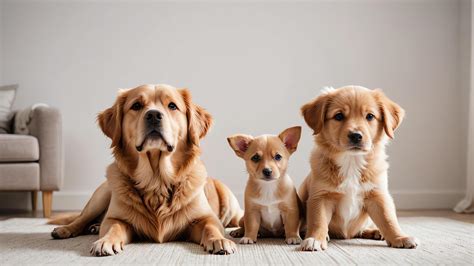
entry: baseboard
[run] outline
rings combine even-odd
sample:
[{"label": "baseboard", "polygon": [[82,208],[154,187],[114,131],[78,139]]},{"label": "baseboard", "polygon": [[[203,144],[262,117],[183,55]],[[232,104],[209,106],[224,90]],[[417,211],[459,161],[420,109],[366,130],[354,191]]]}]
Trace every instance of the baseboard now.
[{"label": "baseboard", "polygon": [[[91,196],[94,191],[60,191],[56,192],[53,192],[53,207],[52,207],[54,211],[63,210],[81,210],[85,205]],[[7,210],[9,209],[14,210],[31,210],[31,192],[0,192],[0,209]],[[41,192],[38,192],[37,205],[38,210],[42,210],[42,196]]]},{"label": "baseboard", "polygon": [[394,190],[391,194],[395,202],[397,209],[402,210],[429,209],[452,209],[459,201],[463,199],[465,193],[464,191],[448,190],[442,190],[432,191],[428,190],[422,191],[398,191]]},{"label": "baseboard", "polygon": [[[392,191],[391,194],[394,200],[396,206],[398,210],[407,210],[430,209],[452,209],[465,195],[463,191],[447,190],[435,190],[413,191],[406,190],[406,191],[398,190],[400,191]],[[242,201],[244,193],[237,193],[236,196],[242,205]]]},{"label": "baseboard", "polygon": [[[393,191],[391,192],[398,210],[429,209],[450,209],[454,207],[456,203],[464,197],[464,191],[448,190],[439,190],[433,191],[429,190],[421,191],[403,191]],[[79,210],[83,208],[94,191],[60,191],[53,193],[53,210]],[[31,209],[29,192],[16,192],[14,193],[0,193],[0,200],[1,204],[0,209]],[[244,192],[235,194],[242,206]],[[38,209],[42,209],[41,198],[41,193],[38,194]]]}]

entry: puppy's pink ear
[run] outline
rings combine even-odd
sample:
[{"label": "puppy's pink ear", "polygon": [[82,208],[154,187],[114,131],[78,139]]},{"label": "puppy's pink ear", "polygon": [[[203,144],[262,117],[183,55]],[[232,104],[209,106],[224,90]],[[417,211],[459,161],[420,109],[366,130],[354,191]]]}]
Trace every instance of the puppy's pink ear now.
[{"label": "puppy's pink ear", "polygon": [[405,112],[400,106],[388,98],[381,90],[377,89],[378,90],[374,90],[375,96],[378,101],[379,107],[381,111],[384,128],[384,130],[388,136],[392,139],[394,138],[394,132],[399,126],[404,118]]},{"label": "puppy's pink ear", "polygon": [[105,110],[98,114],[97,119],[99,125],[104,134],[112,140],[111,147],[116,147],[121,143],[122,131],[122,126],[123,106],[125,102],[126,98],[126,94],[124,91],[120,91],[118,96],[113,106]]},{"label": "puppy's pink ear", "polygon": [[234,135],[227,138],[229,144],[236,154],[238,156],[242,158],[247,150],[248,150],[250,144],[253,140],[253,137],[249,135],[241,134],[236,134],[238,135]]},{"label": "puppy's pink ear", "polygon": [[332,96],[329,94],[324,94],[319,96],[312,101],[306,104],[301,107],[301,112],[303,116],[305,121],[313,130],[313,134],[316,135],[322,131],[325,121],[327,107]]},{"label": "puppy's pink ear", "polygon": [[300,126],[296,126],[284,130],[284,131],[280,133],[278,137],[280,138],[285,145],[290,154],[291,154],[297,150],[298,143],[300,139],[301,135],[301,128]]}]

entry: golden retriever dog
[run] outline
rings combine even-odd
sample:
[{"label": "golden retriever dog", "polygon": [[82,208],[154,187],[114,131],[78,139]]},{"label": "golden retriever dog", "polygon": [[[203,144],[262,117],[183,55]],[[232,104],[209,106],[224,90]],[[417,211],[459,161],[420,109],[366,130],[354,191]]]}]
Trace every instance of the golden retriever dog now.
[{"label": "golden retriever dog", "polygon": [[389,139],[394,138],[394,132],[403,120],[404,110],[388,98],[379,90],[371,90],[358,86],[348,86],[337,89],[328,89],[315,99],[301,107],[301,112],[306,122],[314,131],[316,146],[312,152],[310,160],[311,171],[301,186],[299,192],[307,211],[307,230],[305,238],[301,245],[301,251],[321,251],[327,248],[329,237],[346,239],[350,238],[385,239],[389,246],[399,248],[415,248],[418,244],[417,239],[407,235],[400,229],[393,200],[388,190],[387,177],[388,164],[386,158],[385,147]]},{"label": "golden retriever dog", "polygon": [[241,228],[231,232],[232,237],[242,237],[239,244],[252,244],[256,243],[258,235],[265,237],[286,237],[286,244],[301,244],[301,239],[299,233],[301,213],[301,204],[291,177],[286,173],[290,156],[296,151],[301,134],[301,127],[293,127],[285,130],[277,136],[269,135],[263,135],[255,138],[249,135],[241,134],[234,135],[228,138],[228,142],[238,157],[244,159],[249,177],[245,191],[245,210],[244,217],[240,224]]},{"label": "golden retriever dog", "polygon": [[192,102],[190,92],[185,89],[176,89],[167,85],[144,85],[133,89],[120,91],[114,105],[98,115],[98,122],[104,134],[112,140],[112,148],[115,161],[107,168],[106,175],[107,179],[95,192],[80,215],[54,219],[49,223],[66,225],[54,229],[52,236],[59,239],[77,236],[103,215],[100,226],[99,239],[92,245],[91,254],[98,256],[114,255],[123,251],[123,246],[135,239],[143,239],[161,243],[176,240],[188,240],[202,245],[207,252],[215,254],[230,254],[236,251],[235,243],[224,237],[224,226],[237,226],[243,213],[236,199],[229,189],[221,183],[208,177],[205,167],[199,157],[200,153],[199,140],[205,136],[212,123],[211,115],[201,107]]}]

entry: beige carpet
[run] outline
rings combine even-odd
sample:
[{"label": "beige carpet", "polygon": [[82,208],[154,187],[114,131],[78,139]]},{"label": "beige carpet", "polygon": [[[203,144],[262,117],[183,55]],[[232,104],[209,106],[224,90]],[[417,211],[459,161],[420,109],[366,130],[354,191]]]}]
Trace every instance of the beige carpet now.
[{"label": "beige carpet", "polygon": [[54,226],[44,225],[45,219],[23,218],[17,218],[0,221],[0,265],[11,264],[84,264],[88,263],[99,264],[161,264],[166,265],[213,264],[252,265],[283,264],[287,265],[294,264],[405,264],[474,264],[474,225],[443,218],[417,218],[412,217],[399,219],[403,228],[406,232],[419,238],[421,244],[416,250],[405,250],[389,248],[383,241],[363,240],[358,239],[350,240],[332,240],[327,251],[309,253],[296,251],[296,246],[285,245],[282,239],[270,240],[261,240],[255,245],[239,246],[236,254],[225,256],[209,255],[203,251],[201,247],[195,244],[178,242],[164,244],[140,243],[127,245],[125,251],[121,254],[109,257],[91,257],[88,252],[92,243],[99,237],[95,236],[83,236],[66,240],[51,240],[50,231]]}]

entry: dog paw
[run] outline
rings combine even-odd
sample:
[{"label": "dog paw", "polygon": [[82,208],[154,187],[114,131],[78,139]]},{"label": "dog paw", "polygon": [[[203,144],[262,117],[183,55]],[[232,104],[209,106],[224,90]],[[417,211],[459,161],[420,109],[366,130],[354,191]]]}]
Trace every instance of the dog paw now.
[{"label": "dog paw", "polygon": [[57,239],[63,239],[70,238],[75,236],[76,235],[67,228],[68,227],[63,226],[61,227],[55,227],[51,233],[52,238]]},{"label": "dog paw", "polygon": [[301,243],[300,250],[303,251],[323,251],[323,250],[327,249],[327,242],[326,240],[320,241],[314,238],[310,237],[308,238],[307,238]]},{"label": "dog paw", "polygon": [[239,244],[255,244],[256,242],[256,240],[252,240],[251,238],[247,237],[242,237],[239,242]]},{"label": "dog paw", "polygon": [[100,228],[100,223],[95,223],[97,224],[93,224],[88,227],[88,233],[91,234],[99,234]]},{"label": "dog paw", "polygon": [[382,240],[384,240],[384,238],[378,229],[367,229],[365,230],[364,230],[358,234],[358,237],[365,239]]},{"label": "dog paw", "polygon": [[93,244],[90,251],[91,254],[97,256],[108,256],[117,254],[122,252],[123,250],[123,243],[118,241],[111,241],[110,239],[106,238],[102,238],[93,243]]},{"label": "dog paw", "polygon": [[416,248],[419,244],[419,242],[416,238],[407,236],[408,237],[398,237],[391,241],[386,240],[388,246],[395,248],[401,248],[412,249]]},{"label": "dog paw", "polygon": [[229,233],[231,237],[235,238],[239,238],[244,236],[244,228],[239,228],[235,230],[234,230]]},{"label": "dog paw", "polygon": [[204,243],[203,242],[204,250],[210,253],[211,254],[221,255],[225,255],[232,254],[236,252],[236,246],[234,242],[230,240],[223,238],[225,239],[210,239]]},{"label": "dog paw", "polygon": [[296,237],[290,237],[286,238],[285,243],[291,245],[295,245],[300,244],[302,240],[299,236],[294,236]]}]

